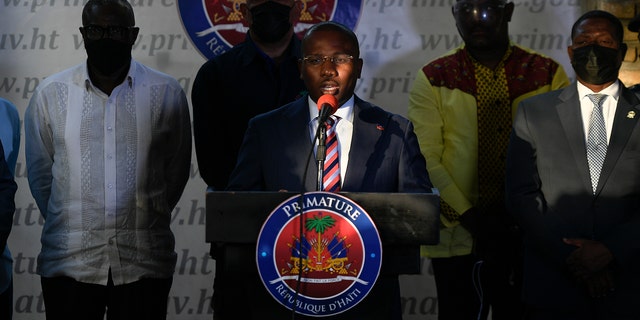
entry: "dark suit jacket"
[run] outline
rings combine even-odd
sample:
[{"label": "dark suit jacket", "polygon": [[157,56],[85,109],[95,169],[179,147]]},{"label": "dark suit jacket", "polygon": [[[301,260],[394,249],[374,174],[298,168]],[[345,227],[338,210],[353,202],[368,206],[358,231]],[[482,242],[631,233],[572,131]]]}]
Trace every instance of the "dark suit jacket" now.
[{"label": "dark suit jacket", "polygon": [[[315,191],[317,184],[317,165],[313,156],[306,162],[313,149],[308,126],[310,118],[307,95],[278,109],[255,117],[250,122],[238,158],[238,163],[230,178],[229,190],[275,191],[284,190],[296,192],[303,191]],[[355,97],[353,133],[348,165],[341,190],[355,192],[431,192],[432,185],[428,177],[425,160],[420,152],[418,142],[411,123],[405,118],[389,112]],[[384,271],[389,257],[394,257],[394,252],[384,247],[383,274],[379,279],[371,293],[358,305],[340,316],[346,319],[392,319],[400,316],[398,275]],[[273,307],[277,302],[270,297],[266,298],[254,297],[257,301],[267,299],[261,308],[273,308],[272,312],[283,315],[283,307]],[[417,246],[409,251],[414,259],[419,259],[419,251]],[[307,165],[308,171],[302,185]],[[401,251],[400,256],[408,254]]]},{"label": "dark suit jacket", "polygon": [[[636,305],[640,298],[640,124],[640,99],[622,85],[607,153],[596,194],[592,192],[586,153],[585,138],[576,83],[569,87],[530,98],[519,104],[508,153],[507,176],[507,200],[509,208],[524,231],[525,252],[524,269],[524,298],[527,303],[543,307],[561,307],[582,309],[593,308],[613,319],[613,313],[640,320],[640,309]],[[616,291],[603,299],[591,300],[584,288],[573,282],[566,268],[566,258],[576,248],[563,243],[562,238],[586,238],[601,242],[609,248],[615,257],[613,268],[616,278]]]},{"label": "dark suit jacket", "polygon": [[256,115],[273,110],[300,97],[305,89],[297,64],[301,57],[300,40],[294,35],[287,50],[283,55],[283,60],[276,66],[258,50],[256,45],[247,33],[245,41],[235,46],[228,51],[211,59],[203,64],[199,70],[193,84],[191,95],[193,114],[194,143],[200,175],[208,186],[218,190],[224,190],[237,160],[237,155],[249,120]]},{"label": "dark suit jacket", "polygon": [[[308,169],[304,185],[304,191],[315,191],[317,183],[317,165],[313,156],[306,162],[313,146],[309,134],[308,124],[310,117],[308,109],[307,95],[276,110],[255,117],[249,123],[239,155],[236,167],[231,176],[228,190],[260,190],[271,191],[286,190],[295,192],[303,190],[302,179],[307,165]],[[411,123],[405,118],[388,112],[356,97],[355,101],[353,134],[348,165],[341,190],[357,192],[430,192],[431,185],[426,172],[425,161],[420,152],[418,142]]]}]

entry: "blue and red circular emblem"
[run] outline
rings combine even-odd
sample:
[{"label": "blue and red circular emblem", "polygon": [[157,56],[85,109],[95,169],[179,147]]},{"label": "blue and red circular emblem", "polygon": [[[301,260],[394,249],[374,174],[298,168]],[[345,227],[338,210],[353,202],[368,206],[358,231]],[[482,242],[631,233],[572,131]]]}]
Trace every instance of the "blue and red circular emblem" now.
[{"label": "blue and red circular emblem", "polygon": [[[178,0],[178,7],[182,22],[193,43],[203,56],[208,59],[223,53],[244,40],[248,27],[240,11],[240,5],[247,0]],[[295,31],[300,37],[311,25],[324,21],[332,20],[345,25],[354,30],[362,10],[362,0],[300,0],[302,4],[302,9],[299,21],[294,26]]]},{"label": "blue and red circular emblem", "polygon": [[[289,198],[273,210],[263,225],[258,238],[256,251],[258,270],[263,283],[273,298],[286,307],[304,315],[322,317],[338,314],[352,308],[365,298],[372,288],[379,275],[382,259],[382,246],[378,232],[371,218],[358,204],[340,194],[325,192],[312,192]],[[304,223],[301,227],[301,216]]]}]

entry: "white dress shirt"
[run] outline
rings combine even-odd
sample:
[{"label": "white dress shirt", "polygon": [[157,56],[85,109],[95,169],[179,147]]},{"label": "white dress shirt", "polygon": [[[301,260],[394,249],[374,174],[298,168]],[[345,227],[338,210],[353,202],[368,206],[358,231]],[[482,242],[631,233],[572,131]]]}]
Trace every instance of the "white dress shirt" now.
[{"label": "white dress shirt", "polygon": [[[603,116],[605,121],[605,125],[607,133],[607,142],[609,142],[611,134],[620,93],[620,86],[618,80],[611,85],[598,93],[607,95],[603,105]],[[577,87],[580,100],[580,104],[584,130],[585,142],[586,143],[588,136],[590,120],[594,105],[588,96],[590,94],[594,94],[594,92],[579,82],[577,82]]]},{"label": "white dress shirt", "polygon": [[84,63],[46,78],[35,91],[25,114],[25,151],[30,189],[45,220],[41,238],[42,248],[38,258],[37,273],[44,277],[67,276],[81,282],[106,285],[110,268],[115,285],[133,282],[143,278],[168,278],[173,275],[176,261],[173,233],[170,229],[171,213],[178,201],[188,180],[191,157],[191,129],[189,111],[185,93],[174,78],[132,61],[127,78],[108,96],[92,85]]}]

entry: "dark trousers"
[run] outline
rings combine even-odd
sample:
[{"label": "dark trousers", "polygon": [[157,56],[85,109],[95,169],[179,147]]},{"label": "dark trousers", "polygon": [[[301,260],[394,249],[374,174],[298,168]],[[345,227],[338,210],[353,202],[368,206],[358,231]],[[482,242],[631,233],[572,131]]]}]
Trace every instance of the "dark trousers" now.
[{"label": "dark trousers", "polygon": [[623,316],[619,317],[609,314],[605,314],[601,308],[598,308],[598,305],[595,301],[592,305],[581,308],[570,308],[566,307],[550,308],[542,308],[535,306],[527,305],[524,319],[527,320],[634,320],[639,318],[633,316],[625,317]]},{"label": "dark trousers", "polygon": [[95,320],[103,320],[106,311],[106,320],[166,320],[168,295],[172,284],[172,278],[164,279],[144,279],[124,285],[114,286],[110,276],[107,286],[79,282],[69,277],[55,277],[51,278],[41,277],[41,281],[45,306],[46,320],[65,320],[72,319]]},{"label": "dark trousers", "polygon": [[487,262],[478,260],[474,255],[468,255],[446,258],[433,258],[432,263],[438,298],[438,320],[486,320],[491,309],[492,320],[518,320],[523,319],[524,305],[521,300],[522,282],[521,268],[518,260],[510,259],[500,259]]},{"label": "dark trousers", "polygon": [[564,308],[545,308],[527,307],[526,313],[524,319],[529,320],[581,320],[600,319],[595,316],[589,308],[582,310],[568,310]]},{"label": "dark trousers", "polygon": [[485,320],[490,308],[492,316],[491,319],[496,320],[518,320],[523,319],[524,313],[524,304],[522,301],[522,277],[521,268],[516,268],[508,261],[502,261],[499,263],[491,263],[484,262],[480,265],[476,265],[479,269],[480,281],[482,284],[483,294],[482,313]]},{"label": "dark trousers", "polygon": [[472,255],[467,255],[445,258],[432,258],[431,261],[433,269],[438,301],[438,320],[465,320],[486,319],[479,316],[481,308],[481,290],[480,286],[474,286],[474,280],[477,276],[474,269],[476,260]]},{"label": "dark trousers", "polygon": [[[613,305],[606,302],[606,299],[600,298],[595,298],[581,305],[554,307],[544,307],[533,305],[526,305],[525,320],[636,320],[640,319],[640,312],[633,302],[620,305]],[[556,305],[558,301],[554,301]]]},{"label": "dark trousers", "polygon": [[0,319],[5,319],[10,320],[12,319],[13,303],[13,281],[11,281],[8,288],[4,292],[0,293]]}]

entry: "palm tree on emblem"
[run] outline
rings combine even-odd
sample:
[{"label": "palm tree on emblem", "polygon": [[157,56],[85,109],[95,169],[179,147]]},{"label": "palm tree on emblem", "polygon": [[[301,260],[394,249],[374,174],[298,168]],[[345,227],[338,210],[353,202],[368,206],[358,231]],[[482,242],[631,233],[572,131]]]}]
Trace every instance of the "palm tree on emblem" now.
[{"label": "palm tree on emblem", "polygon": [[317,234],[317,242],[312,245],[317,254],[316,267],[311,269],[318,270],[324,270],[322,253],[324,252],[325,247],[323,239],[323,235],[325,231],[335,225],[336,220],[329,216],[323,216],[319,215],[314,217],[306,219],[306,227],[307,231],[311,231],[315,229],[315,231]]}]

